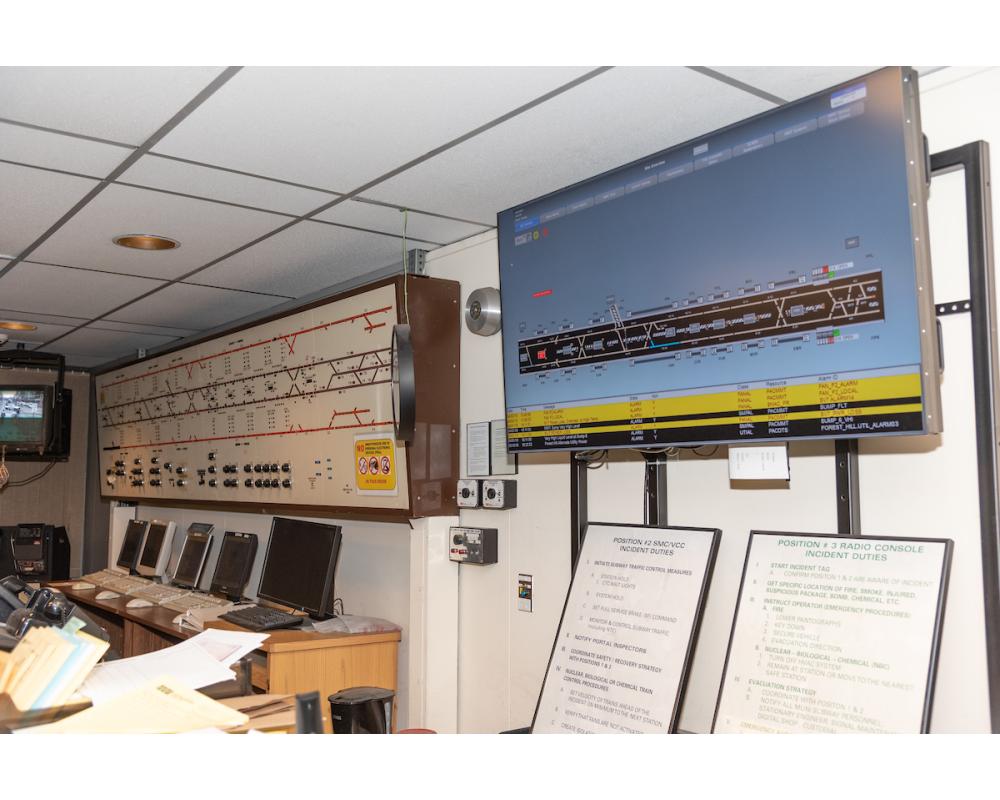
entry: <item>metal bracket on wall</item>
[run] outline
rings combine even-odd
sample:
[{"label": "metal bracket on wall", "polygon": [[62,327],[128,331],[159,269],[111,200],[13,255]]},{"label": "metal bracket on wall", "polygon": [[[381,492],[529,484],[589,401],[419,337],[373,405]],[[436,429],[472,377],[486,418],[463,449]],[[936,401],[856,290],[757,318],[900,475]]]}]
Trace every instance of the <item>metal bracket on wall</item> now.
[{"label": "metal bracket on wall", "polygon": [[857,439],[835,440],[835,464],[837,503],[838,533],[842,535],[860,536],[860,513],[858,460],[859,444]]},{"label": "metal bracket on wall", "polygon": [[664,527],[668,526],[667,515],[667,458],[665,453],[644,453],[645,465],[645,518],[648,525],[656,527]]},{"label": "metal bracket on wall", "polygon": [[426,274],[426,258],[427,252],[426,250],[414,248],[407,251],[407,256],[406,271],[415,275],[422,275]]},{"label": "metal bracket on wall", "polygon": [[936,316],[945,316],[954,314],[971,312],[971,299],[951,302],[939,303],[935,304]]}]

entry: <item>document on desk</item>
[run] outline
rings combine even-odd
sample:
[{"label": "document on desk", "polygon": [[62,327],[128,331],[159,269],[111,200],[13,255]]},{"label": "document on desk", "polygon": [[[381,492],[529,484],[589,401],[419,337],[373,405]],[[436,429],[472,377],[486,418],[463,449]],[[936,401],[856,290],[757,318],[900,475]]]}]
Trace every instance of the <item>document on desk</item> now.
[{"label": "document on desk", "polygon": [[55,723],[19,730],[18,733],[179,733],[210,728],[231,728],[246,724],[249,717],[201,694],[168,676],[160,676],[98,707],[91,708]]},{"label": "document on desk", "polygon": [[80,690],[95,706],[109,701],[131,690],[141,687],[157,676],[168,675],[186,686],[195,689],[236,678],[229,667],[245,655],[258,647],[270,635],[220,630],[210,630],[169,648],[129,658],[104,663],[95,667]]},{"label": "document on desk", "polygon": [[244,656],[256,649],[270,636],[266,633],[251,633],[218,629],[209,629],[186,641],[184,645],[198,647],[207,653],[224,666],[229,667]]}]

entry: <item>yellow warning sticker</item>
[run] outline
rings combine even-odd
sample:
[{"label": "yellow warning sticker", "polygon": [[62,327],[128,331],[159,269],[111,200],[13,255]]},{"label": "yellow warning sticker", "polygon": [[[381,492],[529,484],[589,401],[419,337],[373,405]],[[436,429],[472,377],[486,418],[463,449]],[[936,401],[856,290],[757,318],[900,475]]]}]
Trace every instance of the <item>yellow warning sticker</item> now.
[{"label": "yellow warning sticker", "polygon": [[395,459],[395,443],[393,439],[380,434],[374,435],[356,435],[354,441],[355,480],[358,493],[364,495],[397,495],[397,475]]}]

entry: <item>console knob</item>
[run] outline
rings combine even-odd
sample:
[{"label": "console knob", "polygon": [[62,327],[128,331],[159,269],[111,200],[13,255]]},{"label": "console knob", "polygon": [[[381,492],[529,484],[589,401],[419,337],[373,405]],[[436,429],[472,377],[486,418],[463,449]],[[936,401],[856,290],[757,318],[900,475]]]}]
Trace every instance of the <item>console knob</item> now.
[{"label": "console knob", "polygon": [[248,478],[244,481],[244,485],[248,488],[253,486],[253,480],[249,478]]},{"label": "console knob", "polygon": [[187,480],[181,479],[176,481],[176,485],[179,487],[183,487],[187,484]]},{"label": "console knob", "polygon": [[217,481],[214,477],[208,481],[208,485],[211,487],[216,487],[217,485]]},{"label": "console knob", "polygon": [[292,484],[292,480],[287,478],[282,481],[282,486],[285,488],[290,488]]},{"label": "console knob", "polygon": [[287,473],[288,471],[289,473],[291,468],[289,463],[283,463],[281,467],[281,471]]}]

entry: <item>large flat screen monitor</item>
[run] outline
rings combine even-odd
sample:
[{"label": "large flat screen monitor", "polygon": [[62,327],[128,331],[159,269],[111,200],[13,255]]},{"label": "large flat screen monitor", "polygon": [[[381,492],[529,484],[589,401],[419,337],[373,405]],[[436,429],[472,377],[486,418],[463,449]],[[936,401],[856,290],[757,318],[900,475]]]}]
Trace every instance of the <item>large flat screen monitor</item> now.
[{"label": "large flat screen monitor", "polygon": [[334,576],[341,546],[342,535],[340,526],[275,517],[262,572],[258,596],[282,605],[307,612],[314,617],[328,617],[333,593]]},{"label": "large flat screen monitor", "polygon": [[116,564],[120,568],[131,572],[135,570],[144,542],[149,522],[141,520],[129,520]]},{"label": "large flat screen monitor", "polygon": [[51,387],[39,386],[20,386],[16,387],[0,387],[0,444],[6,446],[8,453],[42,452],[48,444],[50,436],[51,414]]},{"label": "large flat screen monitor", "polygon": [[204,567],[211,549],[213,524],[205,523],[193,523],[188,527],[172,580],[174,585],[184,588],[197,588],[200,582]]},{"label": "large flat screen monitor", "polygon": [[227,531],[224,536],[211,585],[211,593],[225,596],[234,601],[241,599],[252,570],[257,550],[258,542],[257,534],[232,531]]},{"label": "large flat screen monitor", "polygon": [[940,431],[937,342],[926,230],[927,174],[917,98],[916,72],[888,67],[498,214],[498,227],[508,448],[512,452],[929,433]]}]

